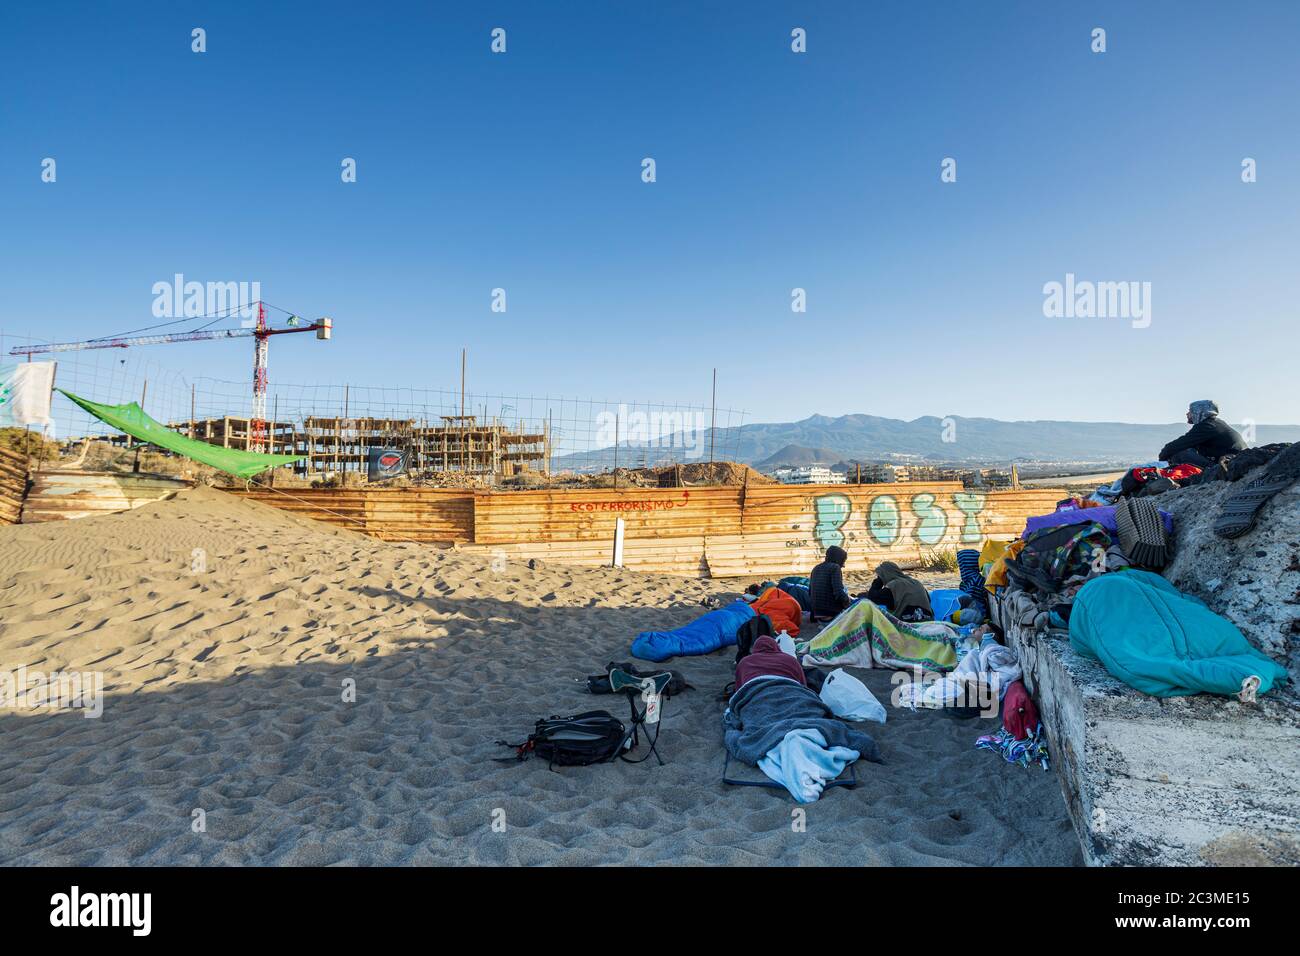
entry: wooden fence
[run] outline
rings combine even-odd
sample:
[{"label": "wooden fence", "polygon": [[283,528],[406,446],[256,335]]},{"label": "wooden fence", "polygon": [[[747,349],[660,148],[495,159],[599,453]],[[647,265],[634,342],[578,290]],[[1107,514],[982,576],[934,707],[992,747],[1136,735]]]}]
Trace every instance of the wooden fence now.
[{"label": "wooden fence", "polygon": [[6,449],[0,448],[0,526],[18,523],[26,490],[28,463],[27,455]]},{"label": "wooden fence", "polygon": [[475,517],[475,494],[469,490],[420,488],[404,489],[280,489],[258,488],[234,493],[306,517],[371,535],[382,540],[449,544],[470,542],[474,539]]},{"label": "wooden fence", "polygon": [[45,470],[32,474],[30,487],[22,512],[22,524],[83,518],[122,512],[172,497],[180,491],[193,486],[194,482],[167,476],[146,474],[97,472],[73,470]]},{"label": "wooden fence", "polygon": [[928,553],[980,545],[986,538],[1011,539],[1020,533],[1028,516],[1050,512],[1065,492],[1058,489],[977,492],[964,490],[959,482],[908,482],[872,485],[773,485],[705,488],[558,490],[486,492],[440,489],[372,489],[255,490],[235,493],[305,516],[363,532],[382,539],[455,544],[467,550],[587,566],[610,564],[617,519],[625,524],[624,566],[633,569],[694,576],[728,577],[806,573],[832,544],[843,546],[850,554],[852,568],[865,569],[884,559],[914,564]]}]

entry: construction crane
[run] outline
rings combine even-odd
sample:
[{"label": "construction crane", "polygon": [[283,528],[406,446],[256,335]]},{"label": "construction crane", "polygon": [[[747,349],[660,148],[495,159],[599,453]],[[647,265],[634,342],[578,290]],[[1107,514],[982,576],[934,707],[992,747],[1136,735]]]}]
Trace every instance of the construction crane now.
[{"label": "construction crane", "polygon": [[257,325],[248,328],[228,329],[203,329],[187,332],[102,338],[78,342],[13,347],[10,355],[27,355],[30,361],[32,355],[104,348],[126,348],[132,346],[249,337],[256,339],[253,375],[253,400],[248,447],[249,451],[264,452],[268,446],[268,424],[266,420],[266,400],[268,376],[269,337],[275,335],[315,331],[319,340],[329,340],[332,332],[332,319],[325,317],[307,325],[298,325],[298,316],[290,314],[290,327],[273,329],[266,322],[266,303],[257,301]]}]

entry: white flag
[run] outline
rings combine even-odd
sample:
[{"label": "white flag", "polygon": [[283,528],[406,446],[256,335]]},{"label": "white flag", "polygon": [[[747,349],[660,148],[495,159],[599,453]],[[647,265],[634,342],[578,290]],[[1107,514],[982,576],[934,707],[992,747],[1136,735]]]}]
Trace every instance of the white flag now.
[{"label": "white flag", "polygon": [[55,369],[55,362],[25,362],[18,364],[0,367],[0,427],[36,425],[47,426],[51,424],[50,411]]}]

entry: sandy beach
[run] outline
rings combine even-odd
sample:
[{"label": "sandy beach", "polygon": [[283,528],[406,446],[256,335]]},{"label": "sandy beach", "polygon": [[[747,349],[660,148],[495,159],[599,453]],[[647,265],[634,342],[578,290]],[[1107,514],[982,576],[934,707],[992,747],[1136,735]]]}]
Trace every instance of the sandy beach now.
[{"label": "sandy beach", "polygon": [[[1080,856],[1055,775],[1010,765],[972,745],[994,722],[891,709],[887,726],[865,725],[881,746],[885,764],[858,763],[859,788],[832,791],[808,807],[805,831],[791,829],[793,801],[782,792],[723,786],[719,691],[731,677],[732,650],[672,662],[695,687],[666,703],[660,749],[667,761],[549,770],[542,760],[508,765],[496,739],[523,740],[538,717],[606,707],[625,719],[624,701],[588,695],[581,680],[622,659],[637,631],[678,626],[703,612],[702,599],[734,595],[744,584],[517,563],[408,544],[384,543],[201,488],[126,514],[0,529],[0,670],[103,671],[105,698],[99,720],[71,711],[0,711],[0,864],[847,864],[851,865],[1078,864]],[[889,699],[889,671],[857,671],[881,700]]]}]

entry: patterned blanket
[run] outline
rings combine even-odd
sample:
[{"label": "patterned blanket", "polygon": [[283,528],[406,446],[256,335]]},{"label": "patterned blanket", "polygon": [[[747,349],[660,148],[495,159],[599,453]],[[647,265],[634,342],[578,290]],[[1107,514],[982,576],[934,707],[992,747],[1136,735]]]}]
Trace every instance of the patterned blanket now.
[{"label": "patterned blanket", "polygon": [[807,654],[808,663],[830,666],[881,667],[900,669],[922,668],[934,671],[949,671],[957,665],[956,643],[957,631],[949,625],[939,622],[903,623],[868,600],[860,600],[842,612],[815,637],[797,647],[799,654]]}]

